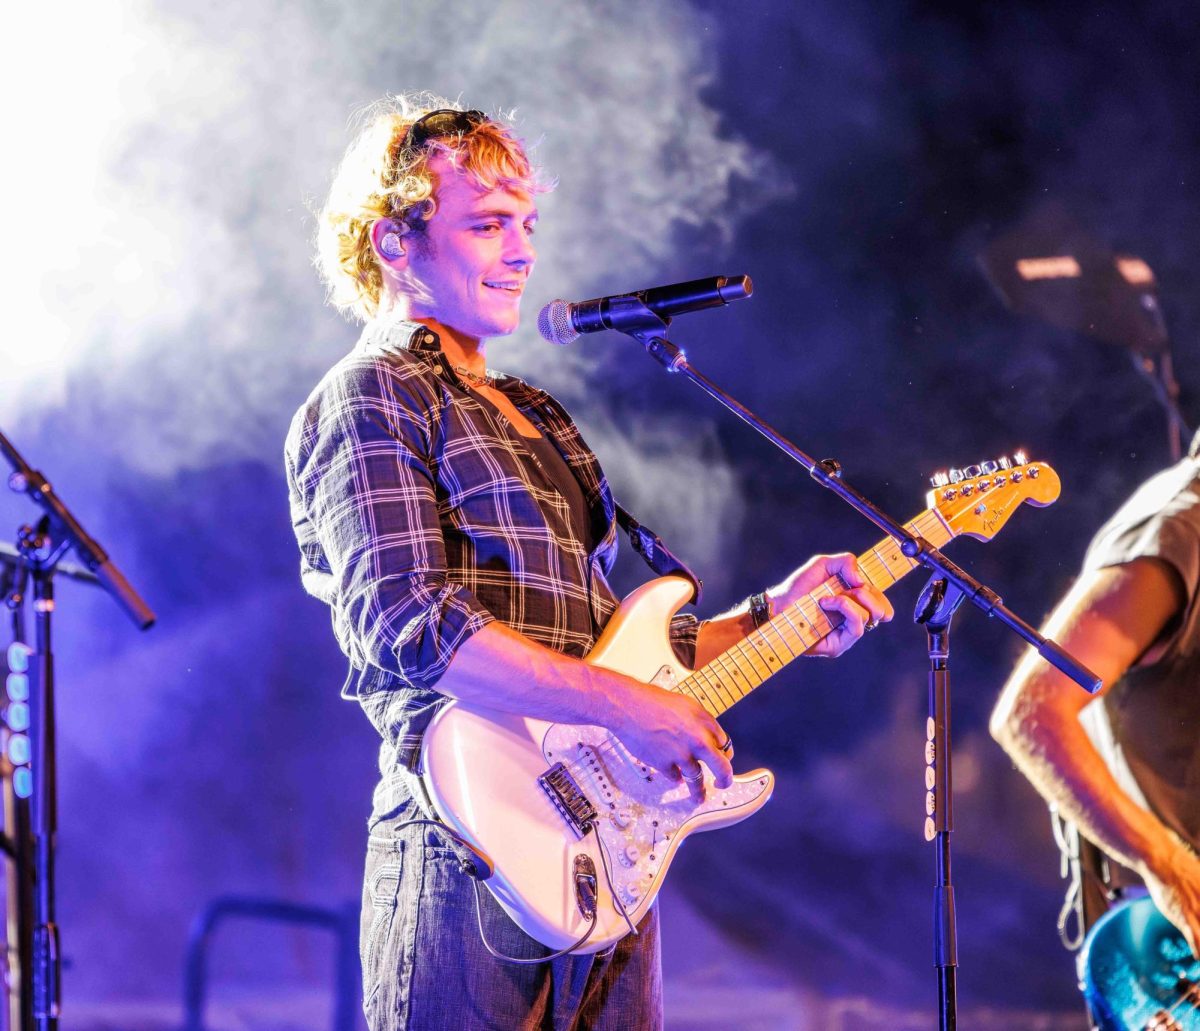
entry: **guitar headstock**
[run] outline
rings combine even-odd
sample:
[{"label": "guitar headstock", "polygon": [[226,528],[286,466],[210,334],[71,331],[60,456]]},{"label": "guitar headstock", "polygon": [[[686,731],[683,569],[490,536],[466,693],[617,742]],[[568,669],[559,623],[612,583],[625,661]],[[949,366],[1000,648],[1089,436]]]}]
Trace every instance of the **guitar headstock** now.
[{"label": "guitar headstock", "polygon": [[1023,452],[1017,452],[1013,456],[936,474],[931,479],[934,488],[927,496],[927,504],[938,513],[956,535],[965,534],[989,541],[1023,502],[1043,508],[1059,498],[1061,484],[1057,473],[1046,463],[1028,462]]}]

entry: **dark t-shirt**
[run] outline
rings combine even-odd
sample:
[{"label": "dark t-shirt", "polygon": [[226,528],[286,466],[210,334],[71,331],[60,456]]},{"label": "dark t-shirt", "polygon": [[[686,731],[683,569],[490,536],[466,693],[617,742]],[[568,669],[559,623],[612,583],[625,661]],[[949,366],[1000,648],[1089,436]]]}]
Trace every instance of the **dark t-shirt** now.
[{"label": "dark t-shirt", "polygon": [[554,444],[547,436],[534,438],[522,437],[523,442],[530,450],[540,470],[551,480],[555,487],[568,503],[570,522],[580,540],[590,549],[594,538],[589,512],[584,495],[578,480]]},{"label": "dark t-shirt", "polygon": [[1130,669],[1103,697],[1103,710],[1116,752],[1111,758],[1119,781],[1131,778],[1151,810],[1182,837],[1200,848],[1200,535],[1200,460],[1189,457],[1144,483],[1093,539],[1084,562],[1085,571],[1127,563],[1142,556],[1163,560],[1177,570],[1188,598],[1178,626],[1156,662]]},{"label": "dark t-shirt", "polygon": [[568,520],[577,537],[590,551],[597,536],[590,511],[578,477],[571,470],[558,448],[548,436],[530,437],[520,434],[499,409],[489,398],[478,392],[473,392],[473,396],[494,412],[510,437],[519,442],[527,452],[531,466],[554,487],[567,503],[569,511]]}]

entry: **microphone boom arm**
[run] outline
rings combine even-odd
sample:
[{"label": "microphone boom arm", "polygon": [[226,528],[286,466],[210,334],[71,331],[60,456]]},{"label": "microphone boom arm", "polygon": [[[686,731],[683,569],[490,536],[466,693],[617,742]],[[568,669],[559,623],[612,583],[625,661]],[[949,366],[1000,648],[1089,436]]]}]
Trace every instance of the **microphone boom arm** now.
[{"label": "microphone boom arm", "polygon": [[829,490],[899,543],[902,553],[930,569],[935,576],[946,580],[989,616],[997,618],[1036,650],[1042,658],[1093,695],[1101,689],[1102,680],[1006,606],[1000,596],[945,556],[925,539],[912,533],[843,479],[841,465],[834,459],[815,460],[690,365],[683,350],[664,337],[668,324],[643,305],[638,327],[627,331],[669,372],[681,374],[806,469],[816,482]]}]

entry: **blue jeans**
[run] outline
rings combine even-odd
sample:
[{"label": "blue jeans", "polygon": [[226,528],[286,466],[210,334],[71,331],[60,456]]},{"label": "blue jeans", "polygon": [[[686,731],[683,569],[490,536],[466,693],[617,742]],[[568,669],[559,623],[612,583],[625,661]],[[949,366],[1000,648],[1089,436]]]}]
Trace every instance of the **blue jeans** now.
[{"label": "blue jeans", "polygon": [[[637,937],[626,936],[609,955],[566,956],[549,963],[520,966],[494,959],[480,942],[472,879],[461,871],[457,856],[434,827],[396,825],[421,814],[411,804],[394,817],[373,827],[368,842],[360,941],[364,986],[364,1008],[371,1031],[477,1031],[659,1031],[663,1027],[660,954],[657,906],[643,920]],[[501,953],[521,957],[543,956],[548,950],[522,933],[484,887],[481,893],[483,925],[488,941]]]}]

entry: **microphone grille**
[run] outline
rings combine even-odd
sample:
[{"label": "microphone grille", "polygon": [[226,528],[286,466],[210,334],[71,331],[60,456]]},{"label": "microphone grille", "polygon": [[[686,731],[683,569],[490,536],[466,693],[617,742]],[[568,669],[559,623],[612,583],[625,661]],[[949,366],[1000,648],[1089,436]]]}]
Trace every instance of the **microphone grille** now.
[{"label": "microphone grille", "polygon": [[537,322],[540,335],[547,341],[560,345],[568,344],[579,337],[580,333],[575,329],[571,319],[571,304],[563,299],[556,299],[545,305],[539,313]]}]

